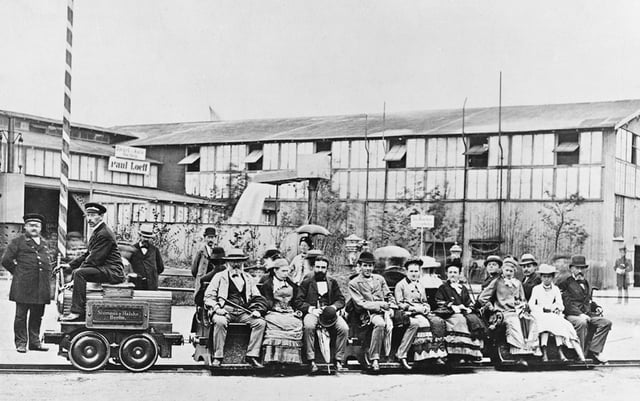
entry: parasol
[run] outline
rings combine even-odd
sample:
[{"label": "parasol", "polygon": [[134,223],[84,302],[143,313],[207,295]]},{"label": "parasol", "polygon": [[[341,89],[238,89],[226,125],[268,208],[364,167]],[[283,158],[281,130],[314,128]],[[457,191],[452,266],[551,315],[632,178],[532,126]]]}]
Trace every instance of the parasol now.
[{"label": "parasol", "polygon": [[327,229],[322,226],[313,224],[305,224],[296,229],[296,232],[300,234],[318,235],[322,235],[327,236],[331,234]]},{"label": "parasol", "polygon": [[407,259],[411,256],[410,252],[403,248],[398,246],[391,245],[376,249],[373,253],[376,258],[392,258],[390,257],[399,258],[403,258]]}]

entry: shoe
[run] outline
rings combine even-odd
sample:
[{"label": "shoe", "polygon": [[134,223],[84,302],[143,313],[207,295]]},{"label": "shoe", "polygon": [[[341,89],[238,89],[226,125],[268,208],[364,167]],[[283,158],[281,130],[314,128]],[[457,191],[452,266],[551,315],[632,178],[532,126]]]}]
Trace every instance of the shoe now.
[{"label": "shoe", "polygon": [[84,320],[84,316],[80,315],[80,314],[72,312],[67,315],[61,317],[60,320],[60,321],[65,322],[69,322],[80,321]]},{"label": "shoe", "polygon": [[372,361],[371,366],[372,370],[376,372],[380,370],[380,368],[378,360],[377,359]]},{"label": "shoe", "polygon": [[335,362],[335,367],[336,371],[343,371],[346,369],[344,368],[342,363],[338,361]]},{"label": "shoe", "polygon": [[446,362],[440,357],[435,360],[435,364],[438,366],[442,366],[446,365]]},{"label": "shoe", "polygon": [[407,358],[401,358],[400,361],[401,367],[406,370],[411,370],[412,368],[408,363],[406,359]]},{"label": "shoe", "polygon": [[565,362],[569,361],[567,360],[569,359],[565,356],[563,350],[562,352],[562,348],[559,347],[558,350],[558,354],[560,361]]},{"label": "shoe", "polygon": [[26,353],[27,351],[26,346],[24,345],[18,345],[20,346],[16,346],[16,351],[19,353]]},{"label": "shoe", "polygon": [[246,357],[246,361],[255,368],[264,368],[264,365],[261,364],[256,357]]},{"label": "shoe", "polygon": [[214,358],[211,364],[211,367],[216,367],[214,368],[221,367],[221,360],[218,358]]},{"label": "shoe", "polygon": [[319,369],[315,361],[311,361],[309,362],[310,368],[310,373],[312,374],[317,373]]},{"label": "shoe", "polygon": [[29,348],[27,349],[34,351],[41,351],[45,352],[49,350],[49,348],[42,345],[43,344],[39,344],[34,346],[29,346]]},{"label": "shoe", "polygon": [[516,365],[522,368],[527,368],[528,366],[528,362],[523,359],[519,359],[516,363]]},{"label": "shoe", "polygon": [[601,356],[599,353],[591,352],[590,351],[589,356],[596,364],[607,364],[608,362],[609,361],[602,357]]}]

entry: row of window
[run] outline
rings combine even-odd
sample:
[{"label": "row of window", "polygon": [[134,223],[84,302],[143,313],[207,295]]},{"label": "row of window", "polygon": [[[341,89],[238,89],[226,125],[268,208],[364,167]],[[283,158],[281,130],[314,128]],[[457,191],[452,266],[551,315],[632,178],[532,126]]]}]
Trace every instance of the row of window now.
[{"label": "row of window", "polygon": [[[146,175],[115,172],[108,170],[108,159],[84,155],[72,154],[70,164],[69,179],[76,180],[137,186],[142,186],[156,188],[157,184],[158,166],[152,165],[150,169],[150,174]],[[27,148],[25,154],[25,159],[24,174],[31,175],[59,178],[60,174],[61,155],[59,151],[49,150],[34,148]]]},{"label": "row of window", "polygon": [[216,215],[213,210],[203,208],[196,206],[191,207],[171,204],[129,203],[103,203],[107,209],[105,216],[105,220],[108,225],[118,230],[129,227],[133,224],[142,222],[175,223],[196,223],[211,224],[216,222]]}]

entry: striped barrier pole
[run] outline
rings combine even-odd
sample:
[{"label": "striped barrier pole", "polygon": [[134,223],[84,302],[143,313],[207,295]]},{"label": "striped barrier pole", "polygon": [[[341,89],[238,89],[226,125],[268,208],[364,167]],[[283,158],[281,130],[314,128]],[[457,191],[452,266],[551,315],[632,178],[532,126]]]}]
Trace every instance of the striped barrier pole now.
[{"label": "striped barrier pole", "polygon": [[64,105],[62,139],[59,202],[58,231],[58,251],[64,258],[66,254],[67,216],[68,204],[68,193],[70,157],[70,133],[71,127],[70,123],[71,111],[71,90],[72,48],[73,9],[74,1],[68,0],[67,8],[66,47],[65,58]]}]

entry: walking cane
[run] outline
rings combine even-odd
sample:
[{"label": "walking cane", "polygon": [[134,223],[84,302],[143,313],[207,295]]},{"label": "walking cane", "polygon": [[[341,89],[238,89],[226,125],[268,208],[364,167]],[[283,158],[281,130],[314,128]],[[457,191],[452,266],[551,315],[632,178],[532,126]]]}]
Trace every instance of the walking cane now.
[{"label": "walking cane", "polygon": [[[219,296],[218,299],[223,301],[231,306],[239,309],[249,314],[253,313],[254,312],[250,310],[235,303],[224,298]],[[272,321],[269,321],[269,323],[273,324],[273,325],[282,330],[287,330],[286,328]],[[263,320],[267,321],[264,317],[260,316],[259,318]]]}]

